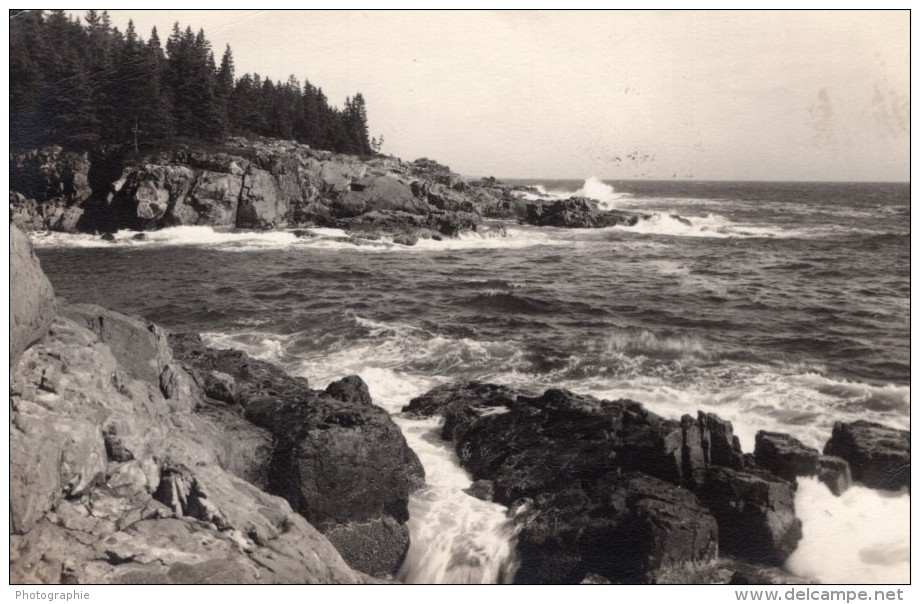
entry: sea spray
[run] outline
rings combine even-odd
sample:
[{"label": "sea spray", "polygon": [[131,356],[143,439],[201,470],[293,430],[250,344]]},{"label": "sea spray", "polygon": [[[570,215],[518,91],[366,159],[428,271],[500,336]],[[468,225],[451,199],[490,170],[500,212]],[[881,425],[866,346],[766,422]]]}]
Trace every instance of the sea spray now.
[{"label": "sea spray", "polygon": [[586,179],[581,188],[574,194],[577,196],[587,197],[598,201],[600,209],[607,210],[613,210],[619,201],[629,196],[615,192],[614,187],[593,176]]},{"label": "sea spray", "polygon": [[910,496],[905,490],[898,493],[869,489],[857,483],[838,497],[834,496],[825,485],[814,478],[800,478],[795,500],[797,516],[803,521],[803,537],[797,549],[787,561],[786,566],[789,571],[801,577],[823,583],[876,583],[885,584],[906,583],[910,582],[910,533],[903,521],[910,516]]}]

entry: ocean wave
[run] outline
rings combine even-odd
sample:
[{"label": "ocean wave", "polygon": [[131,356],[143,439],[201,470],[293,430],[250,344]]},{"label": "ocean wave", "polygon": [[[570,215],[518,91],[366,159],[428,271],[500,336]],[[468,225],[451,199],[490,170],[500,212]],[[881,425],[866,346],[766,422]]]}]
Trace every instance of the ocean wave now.
[{"label": "ocean wave", "polygon": [[694,358],[710,359],[718,357],[718,353],[710,348],[699,339],[689,335],[659,335],[645,329],[621,329],[610,332],[592,346],[594,354],[602,354],[614,352],[621,352],[633,355],[646,355],[658,358]]},{"label": "ocean wave", "polygon": [[631,227],[612,227],[610,228],[651,235],[660,235],[686,237],[725,238],[790,238],[803,236],[805,232],[801,230],[792,230],[775,227],[760,226],[733,222],[722,215],[711,213],[704,216],[683,216],[675,212],[653,212],[648,219],[640,219],[637,224]]},{"label": "ocean wave", "polygon": [[582,186],[574,191],[547,189],[542,184],[534,185],[539,194],[526,193],[524,198],[533,200],[550,199],[565,199],[575,196],[585,197],[599,201],[599,209],[608,210],[616,208],[619,202],[631,198],[632,194],[618,192],[610,185],[593,176],[584,180]]}]

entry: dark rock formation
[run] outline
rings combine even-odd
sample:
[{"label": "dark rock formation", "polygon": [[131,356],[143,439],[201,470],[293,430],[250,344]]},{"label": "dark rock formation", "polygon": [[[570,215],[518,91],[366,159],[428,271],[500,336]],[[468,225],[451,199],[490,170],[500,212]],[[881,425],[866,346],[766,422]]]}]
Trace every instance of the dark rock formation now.
[{"label": "dark rock formation", "polygon": [[852,482],[852,476],[848,462],[841,458],[833,456],[821,455],[818,461],[818,476],[821,481],[828,486],[832,493],[839,496],[851,486]]},{"label": "dark rock formation", "polygon": [[734,436],[731,422],[723,420],[714,414],[699,412],[698,417],[703,458],[704,462],[708,465],[724,466],[740,470],[744,466],[743,457],[738,438]]},{"label": "dark rock formation", "polygon": [[492,481],[481,479],[473,482],[473,483],[465,492],[472,496],[485,501],[492,501],[494,496],[494,486]]},{"label": "dark rock formation", "polygon": [[616,210],[604,211],[599,209],[596,201],[582,197],[573,197],[568,199],[548,202],[533,202],[527,205],[526,222],[538,226],[548,226],[578,228],[600,228],[620,225],[629,226],[634,226],[641,217],[637,214]]},{"label": "dark rock formation", "polygon": [[39,149],[10,155],[11,220],[25,230],[48,229],[67,231],[76,230],[83,214],[80,204],[89,198],[92,193],[90,185],[90,161],[87,153],[64,151],[60,146],[50,146]]},{"label": "dark rock formation", "polygon": [[678,565],[707,563],[716,559],[718,548],[717,527],[714,518],[700,505],[693,494],[670,483],[642,474],[618,475],[612,472],[600,478],[591,492],[572,486],[556,492],[538,496],[532,509],[525,512],[517,519],[522,525],[517,544],[520,566],[516,579],[519,583],[580,583],[591,573],[612,581],[633,583],[653,580],[656,574]]},{"label": "dark rock formation", "polygon": [[794,504],[794,485],[765,471],[744,472],[721,466],[713,466],[707,473],[706,480],[697,491],[701,500],[718,520],[720,551],[759,563],[779,565],[794,551],[802,535],[800,520],[795,517]]},{"label": "dark rock formation", "polygon": [[[290,376],[275,366],[234,350],[214,350],[204,347],[197,336],[186,334],[170,335],[170,343],[177,357],[209,397],[233,404],[246,420],[268,431],[275,441],[268,467],[267,490],[283,497],[312,524],[325,533],[335,532],[334,543],[348,544],[341,552],[348,562],[360,570],[373,573],[395,573],[408,549],[407,506],[409,493],[424,483],[424,473],[419,461],[386,411],[372,404],[366,385],[355,375],[330,385],[325,392],[310,389],[307,380]],[[383,536],[392,536],[394,531],[400,534],[397,544],[380,542]],[[386,553],[389,557],[383,560],[369,552]],[[370,567],[362,564],[372,558],[375,562]]]},{"label": "dark rock formation", "polygon": [[824,454],[840,457],[849,463],[853,479],[873,488],[897,490],[904,486],[910,487],[910,432],[862,420],[849,423],[839,422],[835,423],[831,437],[824,447]]},{"label": "dark rock formation", "polygon": [[[792,552],[802,533],[794,512],[793,489],[789,483],[763,470],[740,471],[745,463],[730,423],[710,414],[683,417],[680,422],[661,418],[632,400],[607,401],[552,388],[536,398],[503,386],[474,382],[443,385],[409,402],[403,412],[426,416],[438,414],[445,418],[441,436],[454,441],[461,462],[479,484],[490,484],[493,500],[513,507],[523,503],[526,511],[515,519],[521,527],[517,544],[521,562],[517,582],[581,582],[590,572],[614,582],[646,582],[678,573],[677,569],[712,562],[720,549],[757,562],[780,563]],[[740,538],[745,529],[753,536],[748,545]]]},{"label": "dark rock formation", "polygon": [[796,439],[786,434],[764,431],[760,430],[756,435],[754,456],[759,466],[788,481],[795,482],[796,476],[811,476],[817,474],[819,469],[819,454],[817,450],[806,446]]},{"label": "dark rock formation", "polygon": [[359,376],[353,375],[341,379],[328,385],[325,391],[328,395],[334,398],[347,403],[353,403],[361,405],[372,405],[372,399],[367,385]]},{"label": "dark rock formation", "polygon": [[54,292],[50,283],[42,271],[40,264],[26,235],[11,223],[10,232],[10,368],[14,367],[25,350],[46,334],[55,314]]}]

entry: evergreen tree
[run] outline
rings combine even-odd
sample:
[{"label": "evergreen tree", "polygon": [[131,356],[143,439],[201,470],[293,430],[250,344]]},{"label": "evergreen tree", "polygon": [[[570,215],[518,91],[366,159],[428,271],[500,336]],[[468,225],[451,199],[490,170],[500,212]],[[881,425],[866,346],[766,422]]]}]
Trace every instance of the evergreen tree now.
[{"label": "evergreen tree", "polygon": [[373,148],[368,137],[366,103],[361,93],[347,99],[343,110],[331,106],[321,88],[291,76],[279,82],[250,73],[236,79],[231,47],[226,47],[218,68],[205,33],[175,24],[164,48],[155,27],[146,42],[140,37],[133,22],[129,22],[124,33],[113,27],[107,11],[87,10],[82,21],[60,10],[10,11],[10,96],[11,142],[14,147],[33,147],[50,142],[81,149],[103,146],[134,148],[172,137],[177,132],[190,137],[217,139],[230,132],[295,139],[319,148],[352,153],[369,153],[380,144],[376,140]]}]

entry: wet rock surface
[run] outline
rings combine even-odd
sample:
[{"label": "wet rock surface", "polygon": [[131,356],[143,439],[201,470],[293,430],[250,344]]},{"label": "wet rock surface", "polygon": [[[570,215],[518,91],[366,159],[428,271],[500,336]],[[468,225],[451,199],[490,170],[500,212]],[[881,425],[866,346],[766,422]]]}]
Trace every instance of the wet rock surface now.
[{"label": "wet rock surface", "polygon": [[841,458],[849,463],[853,479],[873,488],[897,490],[905,486],[910,488],[910,435],[908,431],[895,429],[879,424],[862,420],[858,420],[850,423],[839,422],[835,423],[831,437],[824,447],[823,453]]},{"label": "wet rock surface", "polygon": [[473,475],[474,490],[516,510],[517,544],[520,565],[515,580],[521,583],[579,583],[593,577],[614,583],[671,582],[712,571],[706,582],[728,582],[733,573],[724,560],[736,560],[735,567],[777,569],[794,550],[802,536],[802,523],[795,515],[795,475],[824,473],[830,488],[844,489],[846,462],[822,456],[785,434],[761,432],[757,455],[744,455],[730,423],[710,413],[683,416],[679,421],[662,418],[629,399],[608,401],[553,388],[536,397],[504,386],[477,382],[461,382],[439,386],[410,402],[402,411],[420,416],[443,415],[442,437],[453,442],[461,463]]}]

